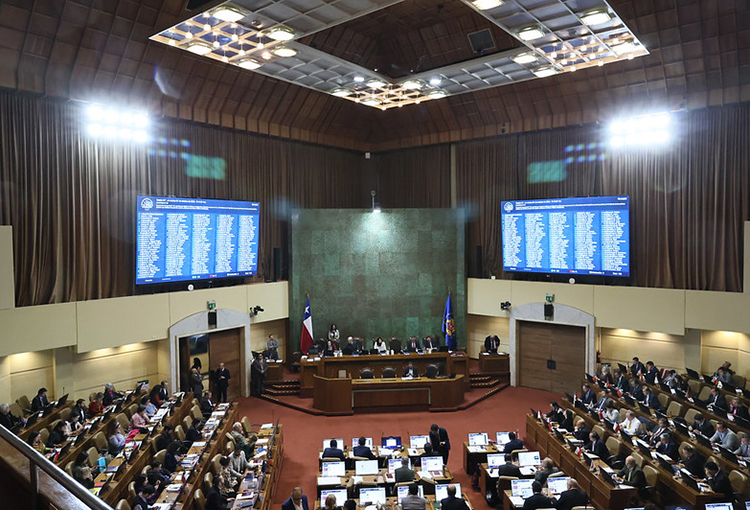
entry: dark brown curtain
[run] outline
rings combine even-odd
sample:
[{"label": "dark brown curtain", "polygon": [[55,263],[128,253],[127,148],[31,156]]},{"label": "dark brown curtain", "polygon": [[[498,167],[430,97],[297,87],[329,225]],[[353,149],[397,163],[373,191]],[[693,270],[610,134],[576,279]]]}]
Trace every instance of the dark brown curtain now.
[{"label": "dark brown curtain", "polygon": [[[113,297],[134,294],[134,207],[136,194],[166,195],[260,201],[261,207],[259,278],[270,275],[272,250],[280,246],[286,252],[288,216],[294,207],[366,207],[370,200],[361,193],[361,155],[357,153],[252,135],[213,127],[170,120],[158,120],[151,128],[156,137],[150,144],[97,141],[88,136],[81,105],[0,92],[0,223],[14,227],[16,293],[18,306]],[[224,178],[201,178],[187,175],[188,158],[207,157],[223,166]]]},{"label": "dark brown curtain", "polygon": [[373,165],[377,178],[377,201],[385,208],[450,208],[450,146],[446,145],[435,146],[373,154]]}]

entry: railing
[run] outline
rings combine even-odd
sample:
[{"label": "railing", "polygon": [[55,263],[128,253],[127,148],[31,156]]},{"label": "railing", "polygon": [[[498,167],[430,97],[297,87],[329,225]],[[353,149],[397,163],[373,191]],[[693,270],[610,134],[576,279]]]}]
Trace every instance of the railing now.
[{"label": "railing", "polygon": [[[30,492],[32,500],[32,509],[40,508],[41,498],[38,489],[38,477],[40,469],[90,509],[99,510],[112,510],[112,507],[93,494],[69,475],[6,428],[0,424],[0,438],[4,440],[16,450],[29,460],[29,472]],[[54,505],[55,501],[49,501]]]}]

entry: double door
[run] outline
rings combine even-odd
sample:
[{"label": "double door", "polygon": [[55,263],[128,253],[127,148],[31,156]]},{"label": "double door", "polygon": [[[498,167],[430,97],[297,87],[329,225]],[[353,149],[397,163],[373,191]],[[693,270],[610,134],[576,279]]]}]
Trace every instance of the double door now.
[{"label": "double door", "polygon": [[586,327],[527,321],[517,321],[518,347],[518,363],[519,385],[559,393],[567,392],[572,393],[576,391],[585,372],[586,341]]}]

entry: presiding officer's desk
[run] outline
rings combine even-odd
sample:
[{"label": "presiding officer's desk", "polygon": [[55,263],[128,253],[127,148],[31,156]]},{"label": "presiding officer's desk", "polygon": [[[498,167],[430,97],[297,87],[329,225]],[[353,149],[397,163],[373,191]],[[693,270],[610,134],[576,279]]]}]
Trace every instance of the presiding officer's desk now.
[{"label": "presiding officer's desk", "polygon": [[329,378],[337,378],[343,373],[345,377],[358,378],[361,370],[367,368],[373,369],[375,379],[382,377],[382,370],[387,367],[395,368],[397,376],[401,376],[404,367],[411,361],[419,374],[425,374],[428,365],[443,365],[446,374],[464,375],[464,383],[467,390],[469,385],[468,370],[468,356],[461,352],[434,352],[386,355],[350,355],[334,357],[309,357],[301,359],[300,364],[301,375],[300,379],[301,397],[313,397],[314,385],[314,376]]},{"label": "presiding officer's desk", "polygon": [[389,408],[394,407],[407,407],[413,410],[447,411],[456,409],[463,403],[465,378],[462,373],[455,377],[434,379],[421,377],[415,378],[371,379],[331,378],[314,375],[313,407],[322,411],[327,415],[350,415],[357,409]]}]

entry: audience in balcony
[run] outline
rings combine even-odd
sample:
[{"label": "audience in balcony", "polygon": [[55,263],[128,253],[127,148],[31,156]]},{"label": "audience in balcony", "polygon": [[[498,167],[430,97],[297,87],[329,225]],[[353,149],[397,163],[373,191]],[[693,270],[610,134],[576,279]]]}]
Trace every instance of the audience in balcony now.
[{"label": "audience in balcony", "polygon": [[710,439],[711,442],[733,452],[739,448],[740,444],[739,438],[737,436],[732,430],[727,427],[726,423],[722,422],[718,422],[716,428],[716,432]]},{"label": "audience in balcony", "polygon": [[105,407],[112,404],[116,400],[122,397],[123,395],[115,390],[114,384],[110,383],[106,383],[105,388],[103,394],[103,404]]},{"label": "audience in balcony", "polygon": [[32,400],[31,405],[31,409],[33,412],[37,412],[43,409],[49,405],[49,401],[47,397],[47,389],[43,387],[38,390],[37,394]]},{"label": "audience in balcony", "polygon": [[106,435],[108,443],[108,451],[110,455],[115,456],[124,448],[126,440],[120,424],[117,420],[112,420],[108,425]]},{"label": "audience in balcony", "polygon": [[681,465],[691,473],[695,478],[703,478],[704,472],[705,459],[691,444],[686,444],[683,449],[685,458]]},{"label": "audience in balcony", "polygon": [[95,396],[93,402],[92,400],[89,406],[89,415],[94,416],[98,415],[103,412],[105,405],[104,407],[103,401],[104,395],[102,392],[98,392]]},{"label": "audience in balcony", "polygon": [[12,429],[16,426],[25,422],[23,418],[15,416],[11,412],[9,404],[5,403],[0,404],[0,425],[1,425],[8,429]]},{"label": "audience in balcony", "polygon": [[80,452],[76,458],[72,467],[72,475],[75,480],[88,489],[94,487],[94,477],[89,462],[89,455],[85,452]]}]

